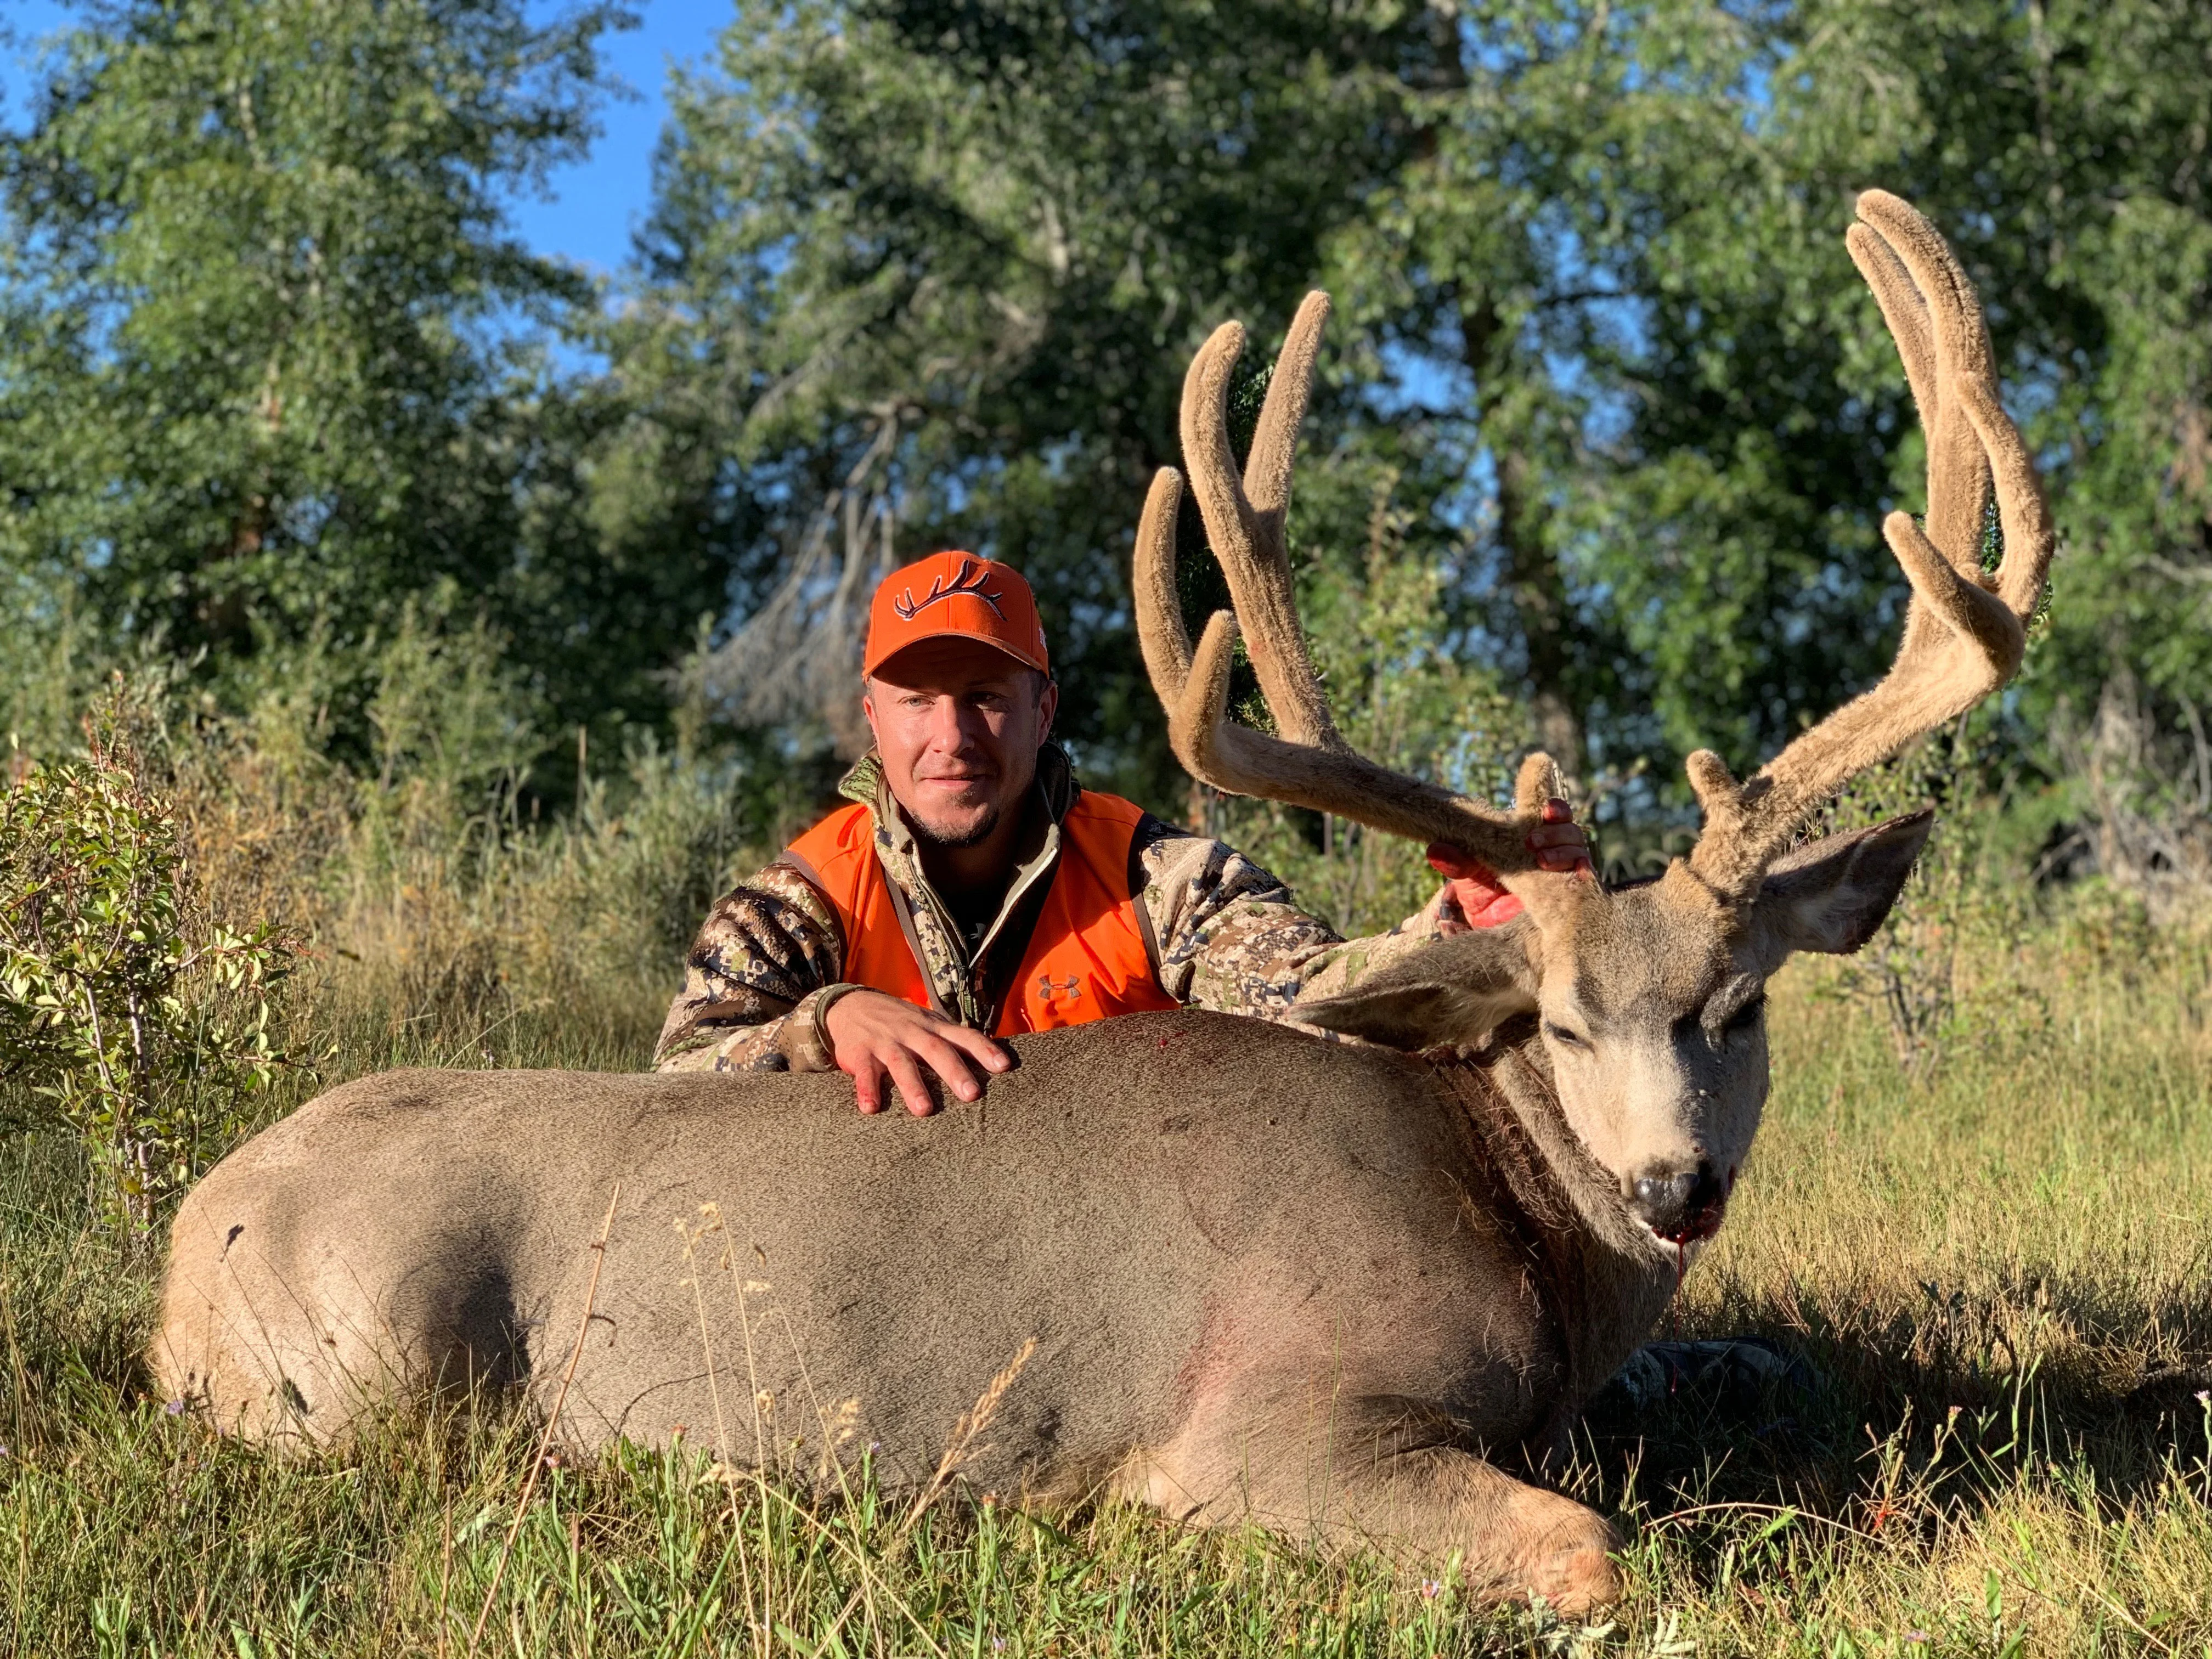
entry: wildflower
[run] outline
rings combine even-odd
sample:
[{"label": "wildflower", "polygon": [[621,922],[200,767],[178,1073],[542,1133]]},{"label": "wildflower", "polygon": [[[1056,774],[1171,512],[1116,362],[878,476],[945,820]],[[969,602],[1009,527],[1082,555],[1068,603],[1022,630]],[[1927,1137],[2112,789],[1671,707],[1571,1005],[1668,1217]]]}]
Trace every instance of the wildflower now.
[{"label": "wildflower", "polygon": [[1441,1592],[1443,1587],[1438,1581],[1431,1579],[1423,1579],[1419,1589],[1424,1600],[1434,1600]]},{"label": "wildflower", "polygon": [[1908,1644],[1927,1644],[1930,1638],[1928,1632],[1923,1629],[1915,1629],[1906,1632],[1905,1639]]},{"label": "wildflower", "polygon": [[163,1407],[164,1414],[173,1416],[181,1414],[187,1410],[187,1401],[184,1399],[179,1398],[167,1401]]},{"label": "wildflower", "polygon": [[1006,1646],[1006,1642],[1004,1637],[993,1637],[991,1644],[994,1651],[1003,1651]]},{"label": "wildflower", "polygon": [[2201,1406],[2212,1405],[2212,1389],[2201,1389],[2197,1391],[2194,1397]]}]

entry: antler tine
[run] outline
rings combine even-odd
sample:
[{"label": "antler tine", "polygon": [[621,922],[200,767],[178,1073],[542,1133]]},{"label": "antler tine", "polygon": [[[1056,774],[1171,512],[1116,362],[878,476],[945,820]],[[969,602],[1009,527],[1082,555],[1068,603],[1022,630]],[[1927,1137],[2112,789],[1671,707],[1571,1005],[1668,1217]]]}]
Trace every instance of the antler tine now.
[{"label": "antler tine", "polygon": [[1857,204],[1863,221],[1847,232],[1847,246],[1874,291],[1904,360],[1927,441],[1928,538],[1960,572],[1977,572],[1990,492],[1990,467],[1967,405],[1968,386],[1995,384],[1992,351],[1984,318],[1969,280],[1943,239],[1916,210],[1887,192],[1868,191]]},{"label": "antler tine", "polygon": [[[1884,536],[1912,589],[1903,639],[1885,680],[1791,742],[1748,783],[1739,786],[1716,755],[1698,750],[1686,769],[1708,820],[1690,866],[1718,890],[1747,897],[1771,859],[1786,847],[1807,813],[1857,774],[1968,709],[2012,677],[2024,652],[2026,626],[2040,600],[2055,539],[2033,465],[2000,400],[1986,324],[1971,283],[1942,238],[1917,210],[1885,191],[1863,193],[1847,242],[1894,336],[1929,439],[1928,526],[1898,511],[1884,520]],[[1993,475],[2006,554],[1995,580],[1982,572],[1978,551]]]},{"label": "antler tine", "polygon": [[[1153,478],[1136,538],[1133,588],[1139,633],[1148,671],[1170,720],[1170,745],[1192,775],[1221,790],[1329,812],[1383,832],[1455,845],[1510,878],[1535,867],[1525,836],[1559,783],[1550,758],[1536,754],[1522,764],[1512,815],[1382,767],[1349,749],[1331,720],[1298,626],[1282,530],[1296,442],[1328,301],[1316,293],[1302,307],[1273,379],[1243,483],[1233,472],[1225,415],[1226,385],[1244,336],[1239,325],[1224,325],[1196,355],[1186,380],[1182,418],[1186,455],[1210,538],[1228,575],[1236,611],[1215,613],[1194,652],[1182,621],[1175,579],[1175,527],[1183,481],[1173,468],[1162,468]],[[1239,617],[1261,619],[1252,632],[1252,658],[1283,737],[1270,736],[1231,723],[1226,704]]]},{"label": "antler tine", "polygon": [[1277,528],[1264,552],[1288,580],[1286,549],[1281,526],[1286,514],[1297,442],[1311,392],[1314,368],[1332,305],[1328,293],[1315,289],[1302,301],[1275,363],[1254,436],[1244,475],[1245,489],[1257,515],[1273,520]]},{"label": "antler tine", "polygon": [[1155,693],[1172,717],[1184,700],[1194,658],[1176,585],[1176,527],[1182,492],[1181,475],[1172,467],[1163,467],[1158,471],[1147,494],[1137,535],[1133,572],[1133,586],[1139,644]]},{"label": "antler tine", "polygon": [[1237,477],[1226,416],[1231,374],[1245,341],[1243,325],[1231,321],[1218,328],[1194,359],[1186,377],[1181,421],[1185,458],[1208,538],[1223,568],[1264,698],[1279,731],[1291,741],[1340,751],[1346,746],[1334,725],[1299,628],[1286,545],[1286,520],[1292,457],[1311,386],[1313,366],[1329,310],[1328,295],[1316,290],[1301,304],[1272,376],[1243,481]]},{"label": "antler tine", "polygon": [[[1942,542],[1935,507],[1935,460],[1931,459],[1929,534],[1954,566],[1986,592],[1993,586],[1980,572],[1980,548],[1990,482],[1994,477],[2003,556],[1993,587],[2023,627],[2040,604],[2056,539],[2039,475],[2015,426],[2003,410],[1984,316],[1971,283],[1947,243],[1929,222],[1901,198],[1876,189],[1862,193],[1857,204],[1861,216],[1877,228],[1929,299],[1936,319],[1936,356],[1946,368],[1947,409],[1957,408],[1972,433],[1972,464],[1959,470],[1974,486],[1970,518],[1957,547]],[[1963,433],[1956,441],[1962,453],[1969,442]]]},{"label": "antler tine", "polygon": [[1940,408],[1940,391],[1935,353],[1926,306],[1902,262],[1884,239],[1868,224],[1854,222],[1846,231],[1846,249],[1875,296],[1905,370],[1910,391],[1924,427],[1931,425]]}]

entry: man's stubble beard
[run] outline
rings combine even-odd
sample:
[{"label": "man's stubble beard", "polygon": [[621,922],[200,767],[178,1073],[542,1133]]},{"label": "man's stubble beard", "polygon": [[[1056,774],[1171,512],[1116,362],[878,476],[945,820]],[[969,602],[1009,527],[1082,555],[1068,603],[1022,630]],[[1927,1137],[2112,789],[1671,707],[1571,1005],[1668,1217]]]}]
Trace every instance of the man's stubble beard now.
[{"label": "man's stubble beard", "polygon": [[908,814],[910,826],[917,842],[923,846],[947,850],[964,849],[980,844],[994,832],[1001,818],[1001,808],[994,804],[972,828],[956,833],[945,833],[923,821],[918,814]]}]

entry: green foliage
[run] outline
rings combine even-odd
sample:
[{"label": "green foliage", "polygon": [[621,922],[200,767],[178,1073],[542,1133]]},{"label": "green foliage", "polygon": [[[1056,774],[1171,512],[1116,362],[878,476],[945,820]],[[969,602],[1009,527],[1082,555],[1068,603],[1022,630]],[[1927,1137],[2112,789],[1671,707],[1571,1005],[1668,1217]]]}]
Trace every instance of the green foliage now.
[{"label": "green foliage", "polygon": [[[1265,349],[1312,283],[1341,301],[1297,492],[1296,530],[1312,567],[1358,580],[1372,477],[1395,472],[1407,556],[1438,573],[1431,601],[1450,650],[1528,702],[1528,735],[1557,749],[1646,849],[1686,805],[1674,757],[1698,743],[1748,766],[1881,670],[1902,604],[1879,517],[1918,501],[1921,449],[1899,367],[1839,241],[1853,190],[1878,182],[1911,196],[1951,233],[1987,300],[2012,398],[2049,471],[2065,543],[2050,626],[1995,737],[2058,788],[2046,821],[2098,814],[2050,739],[2118,684],[2142,696],[2145,791],[2189,762],[2191,714],[2210,700],[2212,205],[2199,106],[2212,52],[2202,7],[1956,1],[1905,10],[1825,0],[1757,7],[1525,0],[1463,9],[817,0],[735,18],[712,68],[678,73],[652,216],[617,306],[513,241],[497,205],[587,139],[606,4],[538,21],[512,0],[114,2],[88,9],[4,160],[12,238],[0,299],[0,599],[31,659],[103,667],[125,641],[194,658],[235,713],[313,637],[346,668],[324,740],[361,766],[372,662],[424,604],[501,639],[536,793],[568,798],[570,735],[617,750],[625,723],[665,726],[671,664],[708,613],[751,614],[824,523],[893,524],[897,552],[964,544],[1018,561],[1038,585],[1069,694],[1062,722],[1090,775],[1158,801],[1178,790],[1130,639],[1124,550],[1149,471],[1178,457],[1174,413],[1188,353],[1218,319],[1243,316]],[[609,373],[554,372],[544,349],[556,327],[605,354]],[[4,690],[18,724],[49,725],[35,672]]]},{"label": "green foliage", "polygon": [[[1978,714],[1920,742],[1855,781],[1814,827],[1818,834],[1870,825],[1931,805],[1939,824],[1887,920],[1858,953],[1814,967],[1810,974],[1823,993],[1883,1015],[1902,1071],[1923,1083],[1964,1048],[1998,1046],[2005,1057],[2024,1060],[2051,1036],[2052,1009],[2046,994],[2007,967],[2036,918],[2023,884],[2002,856],[2005,801],[1985,788],[1973,745],[1985,741],[1989,716]],[[1968,986],[1974,967],[1986,977]]]},{"label": "green foliage", "polygon": [[[2063,542],[2046,632],[2033,653],[2018,707],[2045,775],[2063,775],[2065,759],[2042,744],[2061,700],[2089,709],[2115,675],[2136,675],[2154,697],[2162,734],[2180,732],[2184,707],[2212,691],[2203,570],[2212,556],[2212,499],[2199,459],[2212,392],[2212,312],[2204,305],[2212,218],[2200,87],[2212,65],[2212,21],[2200,7],[2160,3],[2018,7],[1973,0],[1897,13],[1840,4],[1800,8],[1779,40],[1803,52],[1778,88],[1773,138],[1790,173],[1812,188],[1874,179],[1912,197],[1949,230],[1987,302],[2011,402],[2045,469]],[[1823,234],[1820,216],[1777,204],[1753,216],[1748,257],[1786,263],[1803,234]],[[1918,442],[1890,445],[1894,495],[1903,506],[1918,505]],[[1883,351],[1847,356],[1843,386],[1863,397],[1875,376],[1894,379]],[[1870,325],[1872,307],[1848,295],[1846,306]]]},{"label": "green foliage", "polygon": [[110,1209],[143,1233],[173,1194],[276,1108],[295,1055],[327,1054],[329,1029],[366,1025],[390,1053],[446,1061],[483,1055],[490,1032],[556,1028],[603,1059],[651,1034],[700,915],[810,802],[788,796],[785,775],[738,751],[665,747],[638,735],[624,752],[592,763],[574,810],[538,823],[522,807],[535,737],[514,721],[511,665],[482,623],[449,626],[430,605],[413,610],[372,664],[364,696],[376,744],[359,771],[331,762],[321,744],[334,659],[309,647],[292,657],[293,680],[242,715],[224,714],[183,677],[155,673],[117,686],[97,708],[82,750],[40,761],[18,750],[13,785],[0,794],[0,1123],[58,1129],[85,1141]]},{"label": "green foliage", "polygon": [[248,1096],[269,1085],[282,1060],[270,1029],[271,993],[295,954],[293,942],[268,921],[231,926],[207,912],[173,804],[144,783],[110,705],[98,714],[85,761],[43,766],[21,756],[15,785],[0,797],[0,1068],[15,1085],[30,1121],[64,1127],[91,1151],[103,1208],[137,1230],[149,1229],[161,1200],[188,1183],[245,1122]]},{"label": "green foliage", "polygon": [[2027,691],[1996,733],[2054,776],[2065,769],[2042,740],[2057,697],[2090,706],[2115,661],[2156,659],[2150,690],[2169,728],[2208,693],[2189,617],[2204,605],[2206,337],[2197,295],[2211,213],[2195,149],[2208,45],[2198,8],[2029,8],[1977,0],[1903,13],[1850,5],[1498,4],[1440,17],[1361,13],[1331,37],[1304,13],[994,4],[833,4],[746,16],[725,36],[720,76],[683,80],[635,307],[609,340],[652,410],[653,456],[739,454],[722,523],[750,514],[762,592],[817,504],[848,482],[896,516],[905,547],[961,542],[1014,559],[1039,580],[1068,672],[1070,732],[1095,775],[1163,793],[1153,716],[1130,653],[1120,556],[1149,467],[1175,459],[1171,412],[1188,349],[1215,318],[1243,316],[1267,343],[1304,285],[1327,283],[1342,302],[1296,507],[1309,556],[1357,574],[1369,473],[1398,471],[1410,553],[1443,574],[1432,601],[1455,653],[1497,666],[1529,701],[1533,734],[1602,787],[1620,814],[1663,822],[1684,800],[1674,755],[1703,744],[1748,767],[1887,665],[1904,592],[1877,528],[1884,511],[1918,502],[1921,447],[1899,368],[1840,241],[1853,190],[1880,182],[1914,197],[1953,233],[1986,296],[2013,396],[2051,472],[2070,550]]},{"label": "green foliage", "polygon": [[[0,180],[10,234],[0,277],[0,567],[11,634],[52,640],[70,629],[111,654],[153,641],[249,702],[289,649],[318,630],[326,652],[368,653],[418,597],[446,586],[447,606],[486,615],[559,723],[665,718],[668,695],[653,678],[690,642],[699,613],[723,603],[724,569],[714,548],[641,544],[594,507],[590,456],[623,412],[592,386],[555,372],[546,349],[556,330],[596,313],[598,292],[579,269],[527,251],[507,227],[503,200],[584,151],[603,82],[596,42],[629,15],[595,0],[541,18],[516,0],[106,0],[86,7],[46,67],[31,126],[0,146]],[[358,706],[340,705],[333,738],[359,745]]]}]

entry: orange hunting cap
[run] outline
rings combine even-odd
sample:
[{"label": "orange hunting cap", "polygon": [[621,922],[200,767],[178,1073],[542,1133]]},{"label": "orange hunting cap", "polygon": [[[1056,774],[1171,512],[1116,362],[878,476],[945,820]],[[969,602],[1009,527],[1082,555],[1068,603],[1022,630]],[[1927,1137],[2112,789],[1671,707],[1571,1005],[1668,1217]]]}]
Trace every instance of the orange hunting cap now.
[{"label": "orange hunting cap", "polygon": [[1050,672],[1044,635],[1031,590],[1024,578],[1006,564],[956,550],[932,555],[888,574],[874,592],[862,672],[870,676],[893,654],[921,640],[950,635],[969,637],[992,644],[1031,669]]}]

